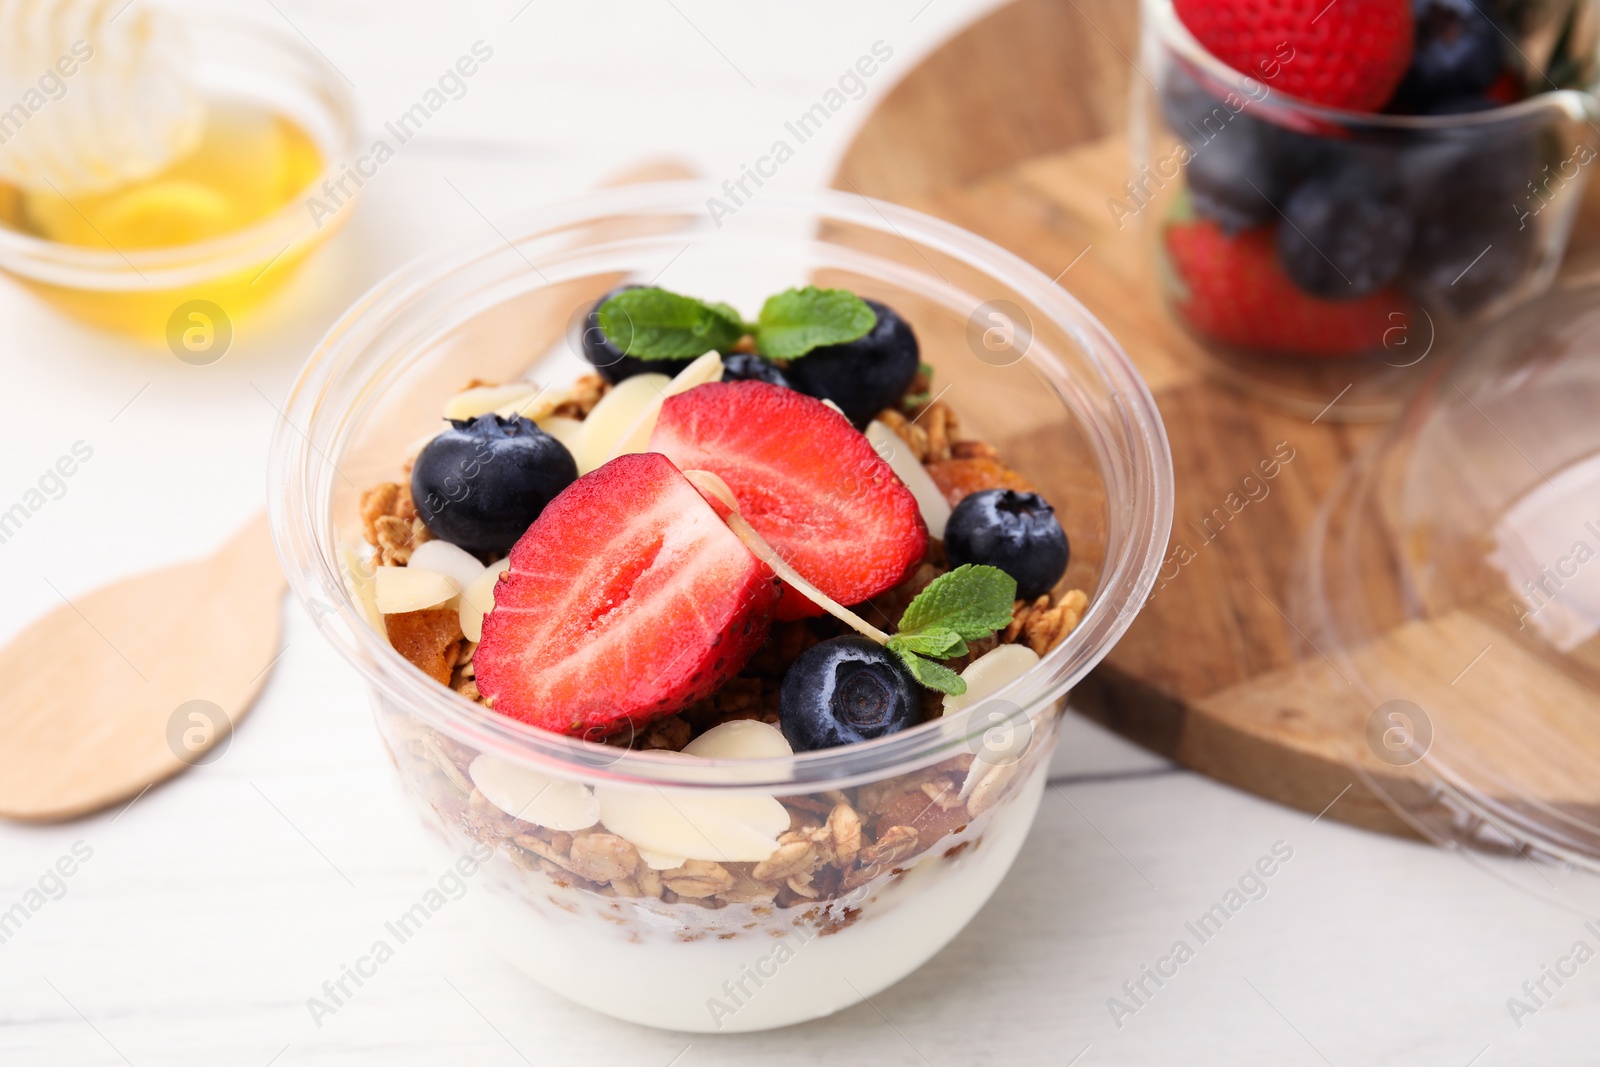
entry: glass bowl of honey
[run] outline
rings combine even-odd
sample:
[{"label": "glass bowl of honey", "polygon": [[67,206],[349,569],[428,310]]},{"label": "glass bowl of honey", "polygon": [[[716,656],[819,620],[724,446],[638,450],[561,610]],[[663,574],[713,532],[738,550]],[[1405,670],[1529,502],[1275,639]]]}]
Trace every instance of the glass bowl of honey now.
[{"label": "glass bowl of honey", "polygon": [[[304,41],[261,21],[218,11],[186,10],[180,15],[192,63],[184,74],[205,105],[191,147],[151,175],[89,192],[66,191],[55,185],[23,188],[0,177],[0,271],[75,318],[209,363],[220,332],[278,292],[302,261],[346,222],[360,188],[336,162],[353,157],[357,113],[347,81],[328,61]],[[21,124],[57,121],[48,102],[38,109],[0,113],[0,136],[21,130]],[[77,59],[93,73],[93,46],[79,40]],[[70,77],[59,80],[65,94],[80,90]]]}]

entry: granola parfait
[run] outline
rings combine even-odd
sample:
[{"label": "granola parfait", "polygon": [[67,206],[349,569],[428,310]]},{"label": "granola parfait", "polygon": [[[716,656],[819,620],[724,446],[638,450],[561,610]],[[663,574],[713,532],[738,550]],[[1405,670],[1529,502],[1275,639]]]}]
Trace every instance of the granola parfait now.
[{"label": "granola parfait", "polygon": [[371,683],[380,735],[442,863],[481,871],[467,899],[492,946],[554,992],[613,1016],[669,1029],[732,1032],[798,1023],[850,1006],[909,973],[951,940],[986,901],[1022,848],[1039,803],[1067,689],[1108,651],[1149,593],[1170,523],[1170,459],[1150,396],[1110,337],[1068,296],[1007,252],[924,216],[854,197],[772,195],[712,224],[697,185],[657,185],[599,194],[523,224],[506,243],[411,267],[383,285],[329,335],[300,377],[275,442],[273,520],[282,560],[312,616]]}]

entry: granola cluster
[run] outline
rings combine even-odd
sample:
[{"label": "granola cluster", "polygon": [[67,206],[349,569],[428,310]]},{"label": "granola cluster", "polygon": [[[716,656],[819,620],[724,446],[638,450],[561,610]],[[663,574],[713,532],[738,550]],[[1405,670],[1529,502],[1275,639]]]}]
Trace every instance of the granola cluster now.
[{"label": "granola cluster", "polygon": [[1081,590],[1072,590],[1062,595],[1043,595],[1031,602],[1016,601],[1013,611],[1013,621],[1000,637],[1003,642],[1027,644],[1036,654],[1042,656],[1073,631],[1081,620],[1089,599]]},{"label": "granola cluster", "polygon": [[365,541],[375,549],[375,562],[380,565],[404,566],[408,564],[413,549],[431,537],[426,525],[417,514],[409,485],[386,481],[363,492],[358,503]]},{"label": "granola cluster", "polygon": [[551,414],[582,420],[590,413],[609,388],[609,384],[597,374],[586,374],[577,379],[555,406]]}]

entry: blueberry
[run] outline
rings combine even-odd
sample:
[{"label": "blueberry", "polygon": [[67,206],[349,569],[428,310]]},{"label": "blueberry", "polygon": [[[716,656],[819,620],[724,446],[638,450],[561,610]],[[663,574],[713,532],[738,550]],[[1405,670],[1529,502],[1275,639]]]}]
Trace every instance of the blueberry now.
[{"label": "blueberry", "polygon": [[722,380],[755,380],[792,389],[793,386],[783,370],[769,360],[751,353],[735,352],[724,357]]},{"label": "blueberry", "polygon": [[1412,215],[1400,196],[1399,185],[1384,170],[1353,160],[1323,176],[1310,179],[1298,187],[1283,204],[1284,222],[1277,231],[1277,252],[1284,271],[1299,288],[1314,296],[1331,300],[1356,298],[1379,290],[1397,276],[1411,245],[1414,226]]},{"label": "blueberry", "polygon": [[1274,203],[1281,202],[1287,185],[1274,154],[1274,148],[1257,128],[1258,124],[1240,115],[1210,140],[1195,144],[1186,169],[1191,200],[1197,215],[1214,220],[1229,233],[1270,222],[1278,217]]},{"label": "blueberry", "polygon": [[411,489],[416,509],[432,536],[479,555],[507,553],[550,501],[578,477],[575,461],[564,446],[525,417],[504,418],[490,413],[471,420],[451,420],[453,426],[432,439],[416,458],[411,475]]},{"label": "blueberry", "polygon": [[823,749],[870,740],[900,731],[915,722],[920,710],[918,688],[896,656],[865,637],[853,635],[826,640],[803,652],[789,667],[780,689],[780,727],[795,751]]},{"label": "blueberry", "polygon": [[1414,0],[1415,44],[1410,66],[1390,105],[1390,110],[1405,113],[1438,113],[1435,109],[1439,103],[1484,92],[1497,80],[1504,66],[1504,36],[1492,17],[1471,0]]},{"label": "blueberry", "polygon": [[908,324],[893,310],[876,301],[865,300],[878,317],[872,329],[861,338],[842,344],[816,348],[790,363],[784,372],[795,389],[814,397],[833,401],[858,428],[864,428],[880,411],[897,403],[904,395],[917,374],[920,361],[918,341]]},{"label": "blueberry", "polygon": [[1428,303],[1462,316],[1470,315],[1519,288],[1536,265],[1536,236],[1544,200],[1535,182],[1550,169],[1542,170],[1538,129],[1533,123],[1517,120],[1452,131],[1451,137],[1412,150],[1406,163],[1417,206],[1415,236],[1403,269],[1409,290]]},{"label": "blueberry", "polygon": [[1170,68],[1162,87],[1162,111],[1169,128],[1190,150],[1185,168],[1191,201],[1197,214],[1215,221],[1230,232],[1274,221],[1278,216],[1274,205],[1280,203],[1295,180],[1315,167],[1323,154],[1316,140],[1260,120],[1249,113],[1250,103],[1234,93],[1223,99],[1211,94],[1181,67]]},{"label": "blueberry", "polygon": [[994,488],[969,494],[956,505],[947,521],[944,546],[951,567],[972,564],[995,566],[1017,581],[1017,597],[1029,601],[1050,591],[1065,571],[1069,557],[1069,542],[1052,508],[1039,494]]},{"label": "blueberry", "polygon": [[1498,211],[1477,213],[1468,224],[1460,213],[1464,201],[1446,190],[1434,210],[1423,216],[1405,269],[1411,291],[1424,300],[1465,317],[1518,290],[1534,267],[1536,228],[1530,220],[1525,226],[1516,214],[1502,206]]},{"label": "blueberry", "polygon": [[[1429,219],[1449,215],[1461,228],[1471,229],[1483,222],[1495,228],[1488,215],[1516,215],[1520,209],[1535,210],[1539,207],[1530,184],[1538,178],[1541,166],[1540,135],[1545,119],[1523,117],[1468,124],[1431,132],[1425,137],[1419,137],[1399,153],[1399,171],[1414,204],[1419,228]],[[1469,114],[1501,106],[1483,97],[1462,97],[1438,102],[1422,113],[1437,116]]]},{"label": "blueberry", "polygon": [[607,300],[628,289],[641,288],[636,285],[625,285],[605,294],[587,314],[581,339],[581,354],[607,382],[612,384],[642,373],[657,373],[674,376],[690,364],[692,359],[645,360],[625,354],[605,333],[599,323],[598,310]]}]

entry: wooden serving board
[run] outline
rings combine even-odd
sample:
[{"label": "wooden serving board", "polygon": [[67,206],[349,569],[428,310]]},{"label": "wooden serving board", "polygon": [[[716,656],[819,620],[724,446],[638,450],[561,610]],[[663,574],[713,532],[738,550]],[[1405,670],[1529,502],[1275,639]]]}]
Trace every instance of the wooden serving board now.
[{"label": "wooden serving board", "polygon": [[[1129,0],[1015,0],[948,41],[899,84],[868,119],[840,165],[835,186],[913,206],[997,241],[1055,277],[1104,322],[1136,362],[1159,402],[1171,440],[1177,484],[1172,550],[1189,549],[1121,643],[1075,694],[1076,709],[1149,748],[1225,782],[1307,811],[1392,833],[1415,834],[1355,770],[1415,811],[1433,802],[1421,776],[1381,761],[1367,748],[1364,729],[1375,706],[1319,658],[1298,656],[1296,631],[1286,617],[1291,572],[1303,535],[1345,466],[1379,430],[1286,413],[1204,377],[1190,343],[1160,310],[1145,232],[1135,225],[1118,231],[1105,205],[1131,173],[1127,110],[1138,49],[1137,4]],[[1498,770],[1507,800],[1533,798],[1596,825],[1600,818],[1600,736],[1589,730],[1590,744],[1530,745],[1526,739],[1582,736],[1583,690],[1526,651],[1501,658],[1471,687],[1443,691],[1485,645],[1484,623],[1474,617],[1456,617],[1397,629],[1360,654],[1407,666],[1418,691],[1435,691],[1451,713],[1436,725],[1483,751],[1506,754]],[[1263,461],[1281,457],[1292,449],[1265,498],[1251,502],[1220,531],[1200,525]],[[1600,197],[1589,195],[1568,260],[1568,273],[1600,262]]]}]

